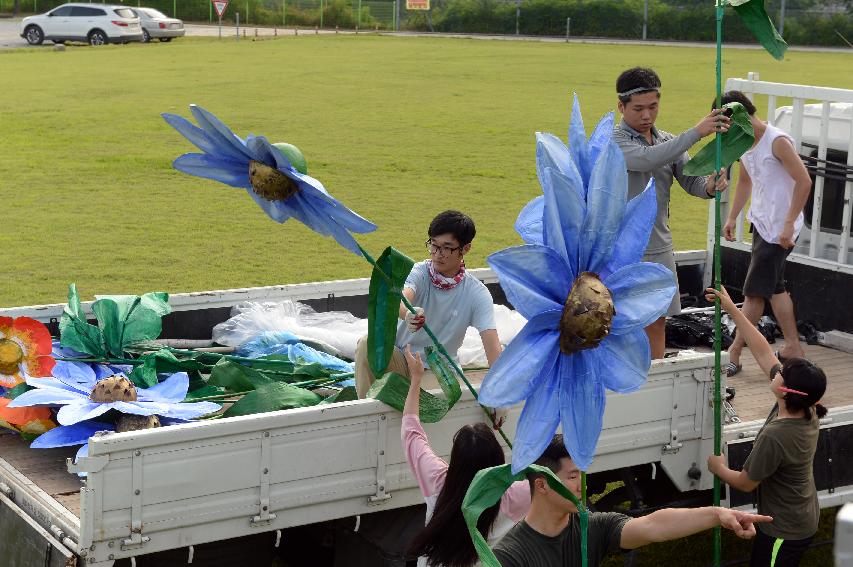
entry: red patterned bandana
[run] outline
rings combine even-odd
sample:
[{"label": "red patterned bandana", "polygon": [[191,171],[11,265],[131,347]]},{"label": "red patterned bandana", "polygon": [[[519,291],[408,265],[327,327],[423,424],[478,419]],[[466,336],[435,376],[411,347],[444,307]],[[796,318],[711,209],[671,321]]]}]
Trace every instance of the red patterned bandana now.
[{"label": "red patterned bandana", "polygon": [[447,277],[436,271],[434,268],[432,260],[427,260],[427,263],[430,279],[433,285],[437,288],[443,290],[450,290],[456,287],[463,279],[466,272],[464,260],[462,262],[458,273],[453,277]]}]

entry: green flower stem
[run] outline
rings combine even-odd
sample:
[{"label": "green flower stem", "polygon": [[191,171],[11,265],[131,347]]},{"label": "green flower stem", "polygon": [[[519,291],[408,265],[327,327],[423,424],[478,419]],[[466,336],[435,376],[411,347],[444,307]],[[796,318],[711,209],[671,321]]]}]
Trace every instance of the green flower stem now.
[{"label": "green flower stem", "polygon": [[580,502],[581,506],[579,510],[580,516],[581,538],[581,551],[582,567],[587,567],[588,563],[588,550],[587,546],[588,522],[588,518],[589,514],[587,508],[587,477],[586,472],[581,471],[581,497]]},{"label": "green flower stem", "polygon": [[115,364],[124,365],[132,365],[136,366],[144,364],[144,360],[138,359],[112,358],[96,358],[92,357],[88,358],[63,357],[55,356],[53,358],[58,361],[78,362],[87,363]]},{"label": "green flower stem", "polygon": [[[476,400],[480,399],[478,394],[466,377],[463,371],[445,349],[444,345],[440,343],[435,335],[426,323],[422,328],[427,334],[440,354],[442,354],[462,379],[465,384]],[[376,262],[374,258],[359,244],[359,248],[363,256],[384,279],[393,287],[393,281]],[[512,450],[512,443],[502,429],[498,427],[491,414],[486,407],[481,405],[481,407],[495,428],[509,447]],[[401,292],[397,292],[400,297],[403,304],[411,313],[416,314],[416,310],[405,296]]]},{"label": "green flower stem", "polygon": [[188,398],[184,401],[190,402],[215,401],[224,400],[230,398],[236,398],[247,394],[255,390],[249,390],[244,392],[228,393],[215,395],[203,397],[192,398]]},{"label": "green flower stem", "polygon": [[[714,412],[714,455],[721,456],[721,414],[722,410],[721,387],[721,304],[718,296],[714,301],[715,314],[714,353],[715,357],[713,406]],[[716,108],[721,108],[722,86],[722,27],[724,15],[723,0],[716,0]],[[715,229],[714,252],[714,288],[719,290],[721,285],[721,252],[720,248],[721,232],[721,194],[718,190],[715,194]],[[718,525],[713,531],[713,566],[719,567],[721,560],[721,529]],[[722,164],[722,141],[721,134],[718,130],[715,137],[715,177],[717,176]],[[714,474],[713,495],[714,505],[719,507],[721,498],[721,485],[719,477]]]}]

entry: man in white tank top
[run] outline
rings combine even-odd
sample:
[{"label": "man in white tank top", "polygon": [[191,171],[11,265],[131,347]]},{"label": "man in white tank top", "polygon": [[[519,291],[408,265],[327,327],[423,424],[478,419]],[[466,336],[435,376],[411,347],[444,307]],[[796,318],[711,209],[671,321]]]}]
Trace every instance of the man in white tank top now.
[{"label": "man in white tank top", "polygon": [[[739,102],[746,108],[755,132],[755,143],[740,159],[740,175],[723,233],[727,240],[734,241],[736,220],[751,194],[751,203],[747,217],[752,226],[753,238],[751,261],[743,288],[745,300],[741,311],[755,325],[764,312],[765,300],[769,300],[773,311],[785,338],[785,346],[778,354],[780,359],[805,356],[799,341],[793,304],[785,288],[784,273],[786,258],[793,248],[803,224],[803,210],[811,190],[812,181],[794,146],[793,140],[787,133],[755,118],[756,107],[741,91],[729,91],[722,96],[722,103]],[[740,332],[728,351],[731,361],[725,369],[730,378],[741,370],[740,356],[745,343]]]}]

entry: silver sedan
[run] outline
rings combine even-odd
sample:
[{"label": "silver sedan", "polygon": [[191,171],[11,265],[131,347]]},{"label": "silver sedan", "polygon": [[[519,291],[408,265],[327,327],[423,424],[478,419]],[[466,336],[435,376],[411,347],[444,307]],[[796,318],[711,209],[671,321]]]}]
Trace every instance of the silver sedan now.
[{"label": "silver sedan", "polygon": [[169,17],[156,9],[148,8],[131,8],[139,17],[143,33],[143,42],[149,42],[153,39],[158,39],[162,42],[167,42],[176,37],[183,37],[185,33],[183,22],[178,19]]}]

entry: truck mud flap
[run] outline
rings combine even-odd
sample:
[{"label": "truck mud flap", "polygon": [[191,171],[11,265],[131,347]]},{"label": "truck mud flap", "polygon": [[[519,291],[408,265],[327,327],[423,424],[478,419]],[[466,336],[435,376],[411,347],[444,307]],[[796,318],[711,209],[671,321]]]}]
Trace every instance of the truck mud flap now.
[{"label": "truck mud flap", "polygon": [[0,494],[0,559],[0,563],[5,567],[73,567],[77,565],[77,557],[65,547],[48,532],[34,521],[19,507],[4,495]]}]

